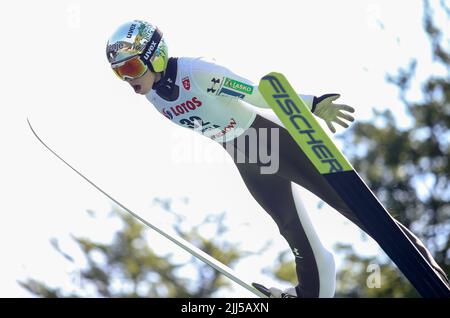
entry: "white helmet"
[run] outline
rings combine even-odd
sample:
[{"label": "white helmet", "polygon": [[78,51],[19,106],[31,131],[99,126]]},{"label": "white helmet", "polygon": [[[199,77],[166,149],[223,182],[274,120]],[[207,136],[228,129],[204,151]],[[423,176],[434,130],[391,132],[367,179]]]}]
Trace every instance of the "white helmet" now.
[{"label": "white helmet", "polygon": [[[134,58],[154,72],[162,72],[166,69],[168,61],[168,49],[161,32],[158,28],[145,21],[135,20],[124,24],[119,27],[108,40],[106,50],[107,58],[113,69],[129,60]],[[119,76],[123,77],[122,75],[118,74]]]}]

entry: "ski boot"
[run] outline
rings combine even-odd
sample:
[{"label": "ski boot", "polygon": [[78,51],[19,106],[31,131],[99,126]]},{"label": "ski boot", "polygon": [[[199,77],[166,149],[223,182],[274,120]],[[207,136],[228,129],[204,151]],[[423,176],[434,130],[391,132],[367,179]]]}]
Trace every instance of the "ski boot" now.
[{"label": "ski boot", "polygon": [[283,291],[277,288],[271,287],[273,288],[267,288],[264,286],[260,284],[256,283],[252,283],[252,286],[268,297],[271,298],[298,298],[297,293],[295,288],[289,288]]}]

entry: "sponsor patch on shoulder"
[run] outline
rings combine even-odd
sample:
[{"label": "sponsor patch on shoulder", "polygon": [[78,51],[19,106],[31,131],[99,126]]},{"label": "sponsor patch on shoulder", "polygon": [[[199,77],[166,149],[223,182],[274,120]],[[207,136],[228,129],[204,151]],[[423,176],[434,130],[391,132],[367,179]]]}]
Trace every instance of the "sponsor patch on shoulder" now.
[{"label": "sponsor patch on shoulder", "polygon": [[239,81],[226,77],[225,77],[223,86],[233,90],[236,91],[246,94],[251,95],[253,92],[253,86],[249,85]]},{"label": "sponsor patch on shoulder", "polygon": [[224,95],[239,98],[244,99],[246,95],[251,95],[253,92],[253,86],[244,83],[227,77],[219,78],[221,77],[213,77],[210,81],[211,83],[209,88],[207,88],[207,93],[224,96]]},{"label": "sponsor patch on shoulder", "polygon": [[190,89],[190,80],[188,76],[187,76],[183,78],[182,81],[183,86],[185,90],[189,91]]}]

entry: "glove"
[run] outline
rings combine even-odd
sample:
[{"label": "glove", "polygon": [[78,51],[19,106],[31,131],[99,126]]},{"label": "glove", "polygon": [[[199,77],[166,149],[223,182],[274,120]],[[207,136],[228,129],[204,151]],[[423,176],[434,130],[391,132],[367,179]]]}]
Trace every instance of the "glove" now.
[{"label": "glove", "polygon": [[332,133],[335,133],[336,131],[335,127],[333,126],[333,122],[340,125],[345,128],[349,127],[345,120],[352,122],[354,121],[354,117],[344,112],[350,112],[352,113],[356,110],[352,107],[347,105],[342,104],[338,104],[332,103],[341,96],[338,94],[327,94],[320,97],[314,97],[312,111],[315,115],[323,119]]}]

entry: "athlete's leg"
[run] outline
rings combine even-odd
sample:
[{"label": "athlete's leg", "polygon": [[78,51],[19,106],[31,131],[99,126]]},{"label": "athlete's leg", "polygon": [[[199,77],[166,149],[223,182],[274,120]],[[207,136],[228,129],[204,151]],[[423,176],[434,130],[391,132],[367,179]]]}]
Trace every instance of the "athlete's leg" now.
[{"label": "athlete's leg", "polygon": [[[338,211],[349,219],[368,234],[371,235],[356,216],[340,198],[336,193],[321,176],[306,157],[303,152],[298,151],[298,146],[285,129],[280,132],[280,158],[280,170],[279,174],[292,180],[297,183],[302,182],[309,185],[311,188],[305,187],[320,197],[326,202],[334,207]],[[393,219],[405,234],[429,263],[442,277],[448,284],[448,279],[443,269],[439,266],[421,240],[416,236],[407,228],[398,221]],[[307,171],[305,174],[305,164],[309,164]],[[286,157],[289,157],[286,161],[282,160]]]},{"label": "athlete's leg", "polygon": [[276,223],[282,236],[286,239],[295,257],[296,268],[299,284],[296,289],[299,297],[333,297],[335,288],[335,271],[333,255],[322,246],[306,213],[296,193],[293,193],[290,181],[274,174],[260,174],[260,168],[257,164],[245,163],[236,163],[243,180],[251,194],[261,206],[273,219]]},{"label": "athlete's leg", "polygon": [[[272,145],[278,143],[279,161],[279,168],[276,174],[286,179],[296,183],[313,193],[359,226],[364,230],[364,228],[353,213],[333,189],[320,174],[303,152],[299,150],[298,146],[286,129],[267,119],[258,115],[255,120],[250,129],[254,129],[259,136],[261,129],[277,129],[279,136],[277,140],[272,140],[272,135],[267,133],[267,141],[263,143],[260,139],[256,140],[248,140],[245,134],[228,143],[233,143],[236,152],[244,153],[247,159],[250,157],[249,152],[251,148],[249,143],[255,143],[258,147],[258,153],[267,153],[272,154]],[[258,160],[258,165],[265,165]]]},{"label": "athlete's leg", "polygon": [[[272,128],[279,129],[279,141],[271,141],[271,134],[267,134],[268,140],[265,151],[271,152],[271,146],[273,142],[278,142],[279,152],[279,169],[277,174],[300,185],[313,193],[342,214],[358,226],[367,233],[371,235],[345,203],[337,194],[334,190],[317,171],[313,165],[303,152],[299,150],[298,146],[295,141],[289,134],[287,130],[273,122],[258,115],[252,126],[257,132],[261,128],[271,129]],[[421,241],[408,229],[396,221],[405,234],[409,237],[412,242],[423,256],[427,259],[430,264],[444,279],[448,281],[444,271],[439,266]],[[245,152],[246,148],[240,150],[240,143],[234,141],[235,146],[241,151]]]}]

